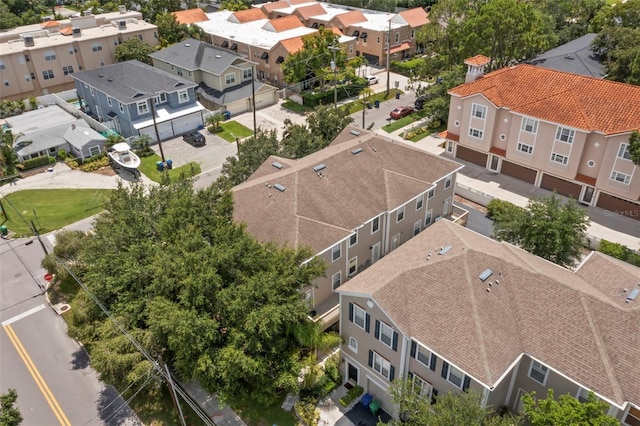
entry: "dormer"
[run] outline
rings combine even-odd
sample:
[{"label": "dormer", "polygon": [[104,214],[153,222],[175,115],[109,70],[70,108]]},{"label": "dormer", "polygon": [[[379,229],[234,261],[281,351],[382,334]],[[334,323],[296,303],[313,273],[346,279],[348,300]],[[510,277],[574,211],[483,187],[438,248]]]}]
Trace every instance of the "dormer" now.
[{"label": "dormer", "polygon": [[467,71],[465,78],[465,83],[469,83],[474,81],[483,76],[486,65],[490,63],[491,59],[483,55],[477,55],[467,59],[463,62],[468,66]]}]

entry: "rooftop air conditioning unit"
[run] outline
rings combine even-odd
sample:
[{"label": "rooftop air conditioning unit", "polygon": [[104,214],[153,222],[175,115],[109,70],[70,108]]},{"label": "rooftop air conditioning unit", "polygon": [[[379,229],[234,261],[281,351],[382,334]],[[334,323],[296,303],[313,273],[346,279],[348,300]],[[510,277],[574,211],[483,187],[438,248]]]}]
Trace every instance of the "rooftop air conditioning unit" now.
[{"label": "rooftop air conditioning unit", "polygon": [[126,21],[124,20],[120,20],[119,22],[118,20],[118,24],[117,28],[120,30],[123,30],[127,28]]},{"label": "rooftop air conditioning unit", "polygon": [[24,35],[26,36],[23,36],[25,47],[30,47],[34,46],[34,39],[33,37],[29,35]]},{"label": "rooftop air conditioning unit", "polygon": [[74,37],[78,37],[81,36],[81,29],[78,27],[73,27],[72,30],[72,34]]}]

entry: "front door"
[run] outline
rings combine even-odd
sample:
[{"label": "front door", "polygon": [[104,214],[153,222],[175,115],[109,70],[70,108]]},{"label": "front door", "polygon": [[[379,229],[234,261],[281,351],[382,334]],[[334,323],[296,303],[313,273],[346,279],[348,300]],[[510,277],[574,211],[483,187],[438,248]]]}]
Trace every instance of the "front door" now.
[{"label": "front door", "polygon": [[449,209],[450,211],[451,198],[447,198],[444,202],[443,211],[443,216],[447,216],[450,212]]},{"label": "front door", "polygon": [[380,243],[378,242],[372,246],[372,263],[374,263],[380,259]]},{"label": "front door", "polygon": [[489,169],[496,172],[499,172],[499,169],[500,157],[496,155],[491,155],[490,164]]},{"label": "front door", "polygon": [[348,363],[348,381],[353,383],[357,385],[358,383],[358,370],[355,366],[350,363]]},{"label": "front door", "polygon": [[595,188],[594,188],[590,186],[585,186],[582,192],[580,199],[581,204],[590,205],[593,199]]}]

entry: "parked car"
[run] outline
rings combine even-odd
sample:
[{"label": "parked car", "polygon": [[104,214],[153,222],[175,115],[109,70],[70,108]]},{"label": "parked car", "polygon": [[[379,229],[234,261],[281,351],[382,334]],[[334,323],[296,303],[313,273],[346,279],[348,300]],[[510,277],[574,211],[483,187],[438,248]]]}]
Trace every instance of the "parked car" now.
[{"label": "parked car", "polygon": [[394,109],[394,110],[390,112],[390,117],[393,119],[399,119],[404,117],[414,112],[416,110],[412,107],[408,106],[401,106],[403,107],[398,107]]},{"label": "parked car", "polygon": [[188,143],[196,147],[204,146],[206,143],[205,137],[200,133],[197,131],[193,131],[183,135],[183,140]]},{"label": "parked car", "polygon": [[377,84],[379,81],[378,76],[368,75],[364,77],[368,82],[369,85]]}]

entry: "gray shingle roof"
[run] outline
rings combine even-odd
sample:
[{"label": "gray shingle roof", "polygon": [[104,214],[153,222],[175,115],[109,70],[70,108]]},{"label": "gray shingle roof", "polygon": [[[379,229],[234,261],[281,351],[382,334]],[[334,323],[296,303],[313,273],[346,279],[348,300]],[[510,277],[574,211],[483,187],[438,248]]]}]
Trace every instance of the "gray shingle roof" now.
[{"label": "gray shingle roof", "polygon": [[88,126],[73,125],[68,127],[68,130],[64,134],[64,139],[69,143],[78,149],[82,149],[86,144],[93,142],[102,144],[106,141],[105,137]]},{"label": "gray shingle roof", "polygon": [[[640,404],[640,364],[637,359],[640,349],[640,300],[626,304],[623,288],[636,288],[640,282],[640,269],[594,251],[575,273],[506,243],[500,243],[442,219],[340,287],[337,292],[372,297],[403,332],[422,343],[486,385],[492,386],[519,356],[526,353],[621,406],[626,401]],[[483,283],[477,276],[488,267],[494,274]],[[438,255],[440,247],[452,246],[446,254]],[[489,282],[494,284],[486,291]]]},{"label": "gray shingle roof", "polygon": [[122,103],[127,104],[151,97],[155,92],[173,92],[180,89],[195,88],[196,84],[187,80],[138,61],[132,60],[72,74],[73,78],[96,88]]},{"label": "gray shingle roof", "polygon": [[604,77],[604,65],[591,49],[591,44],[597,34],[590,33],[543,53],[528,61],[528,63],[546,68],[592,77],[600,78]]},{"label": "gray shingle roof", "polygon": [[226,50],[218,48],[210,44],[194,39],[188,39],[149,55],[151,57],[185,69],[193,71],[199,69],[215,75],[220,75],[232,65],[237,62],[249,62],[240,55],[231,53]]},{"label": "gray shingle roof", "polygon": [[[227,88],[223,91],[220,91],[209,87],[203,82],[200,83],[197,91],[204,97],[220,105],[228,104],[236,101],[242,99],[250,98],[252,95],[251,81],[246,81],[239,85]],[[265,84],[261,82],[255,82],[255,91],[257,94]]]}]

